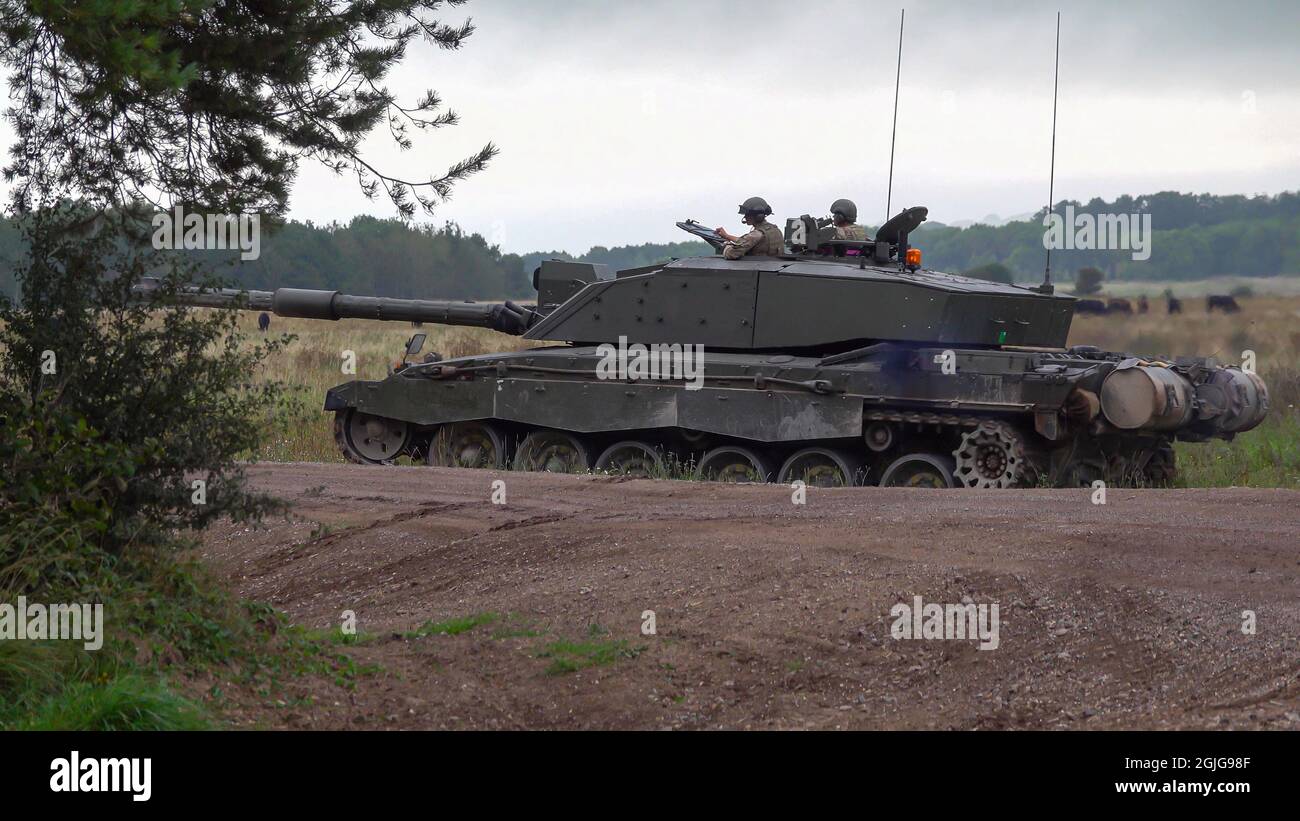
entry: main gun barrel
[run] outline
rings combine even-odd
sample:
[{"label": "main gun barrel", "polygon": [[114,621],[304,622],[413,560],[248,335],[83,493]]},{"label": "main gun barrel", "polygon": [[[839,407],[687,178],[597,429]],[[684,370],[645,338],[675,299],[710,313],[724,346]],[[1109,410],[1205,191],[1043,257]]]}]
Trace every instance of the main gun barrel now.
[{"label": "main gun barrel", "polygon": [[[489,328],[506,334],[521,335],[540,318],[532,308],[511,302],[487,303],[353,296],[334,291],[288,288],[266,291],[229,289],[209,290],[198,288],[184,288],[177,294],[176,301],[185,305],[213,308],[236,308],[253,311],[271,312],[280,317],[331,320],[354,318],[407,322],[428,322],[438,324]],[[133,291],[145,298],[156,291],[159,286],[156,280],[145,280],[133,287]]]}]

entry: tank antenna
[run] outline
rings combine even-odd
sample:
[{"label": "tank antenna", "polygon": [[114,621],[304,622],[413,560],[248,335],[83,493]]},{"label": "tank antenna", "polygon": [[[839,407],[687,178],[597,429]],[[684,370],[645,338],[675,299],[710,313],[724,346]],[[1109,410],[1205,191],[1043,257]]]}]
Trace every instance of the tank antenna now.
[{"label": "tank antenna", "polygon": [[[1054,88],[1051,148],[1051,162],[1049,176],[1049,197],[1047,205],[1047,213],[1049,218],[1053,211],[1054,191],[1054,179],[1057,113],[1057,102],[1059,94],[1059,72],[1060,26],[1061,14],[1058,10],[1056,32]],[[1054,292],[1054,287],[1051,282],[1051,270],[1050,266],[1051,250],[1050,243],[1047,242],[1044,281],[1038,290],[1043,293],[1050,294]]]},{"label": "tank antenna", "polygon": [[892,179],[894,162],[899,94],[899,88],[901,80],[901,57],[903,42],[903,32],[905,17],[905,9],[900,9],[900,28],[898,52],[898,59],[896,73],[896,83],[892,131],[891,136],[891,149],[887,195],[887,204],[885,218],[886,222],[891,218],[892,189]]}]

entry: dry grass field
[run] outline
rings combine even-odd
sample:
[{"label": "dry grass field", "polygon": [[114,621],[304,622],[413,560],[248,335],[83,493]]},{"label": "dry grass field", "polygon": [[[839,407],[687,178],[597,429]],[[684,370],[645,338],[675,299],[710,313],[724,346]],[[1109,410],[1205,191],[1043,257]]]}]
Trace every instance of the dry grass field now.
[{"label": "dry grass field", "polygon": [[[288,431],[277,431],[256,458],[267,461],[342,462],[331,433],[333,415],[320,410],[327,389],[354,380],[382,380],[391,366],[400,361],[405,344],[413,333],[422,332],[428,336],[423,352],[437,352],[448,358],[492,351],[512,351],[536,346],[515,337],[484,329],[428,325],[416,330],[406,323],[364,320],[318,321],[272,317],[270,335],[291,334],[298,338],[282,353],[266,363],[257,379],[279,381],[288,386],[287,399],[299,406],[294,413],[298,421]],[[255,312],[242,314],[239,327],[249,341],[261,339]],[[356,375],[342,372],[344,351],[355,353]]]},{"label": "dry grass field", "polygon": [[[1070,344],[1094,344],[1106,349],[1149,355],[1214,355],[1226,363],[1239,363],[1245,350],[1255,351],[1259,371],[1271,387],[1273,411],[1264,425],[1230,443],[1179,444],[1180,485],[1195,487],[1300,487],[1300,359],[1300,295],[1262,295],[1240,299],[1243,310],[1236,315],[1206,314],[1203,298],[1184,297],[1184,313],[1168,317],[1158,289],[1151,290],[1151,313],[1133,316],[1077,317],[1073,327]],[[355,379],[383,379],[413,330],[408,324],[355,320],[328,322],[272,318],[271,333],[294,333],[298,340],[266,366],[259,378],[280,380],[293,387],[289,395],[301,406],[292,429],[280,432],[254,457],[266,461],[340,461],[331,432],[332,416],[319,409],[327,388]],[[529,347],[523,340],[485,330],[425,325],[421,330],[429,335],[424,351],[437,351],[448,357]],[[241,317],[241,327],[251,340],[259,338],[255,313]],[[356,353],[357,374],[353,376],[341,372],[343,351]]]}]

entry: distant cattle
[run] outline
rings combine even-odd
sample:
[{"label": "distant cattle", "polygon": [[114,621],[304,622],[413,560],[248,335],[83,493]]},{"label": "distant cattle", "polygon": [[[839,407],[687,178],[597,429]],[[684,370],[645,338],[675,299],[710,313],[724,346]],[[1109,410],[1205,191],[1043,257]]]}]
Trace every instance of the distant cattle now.
[{"label": "distant cattle", "polygon": [[1206,309],[1207,313],[1211,313],[1217,308],[1221,310],[1225,313],[1235,313],[1240,311],[1241,309],[1235,298],[1230,295],[1210,295],[1206,297]]},{"label": "distant cattle", "polygon": [[1145,314],[1149,312],[1149,303],[1147,297],[1144,295],[1140,297],[1138,304],[1138,312],[1141,314]]},{"label": "distant cattle", "polygon": [[264,333],[267,332],[270,326],[270,317],[268,313],[262,312],[258,318],[258,326],[260,331]]},{"label": "distant cattle", "polygon": [[1133,308],[1131,303],[1126,299],[1111,299],[1107,305],[1107,313],[1120,313],[1130,315],[1133,313]]},{"label": "distant cattle", "polygon": [[1174,297],[1167,297],[1167,313],[1171,315],[1174,314],[1182,314],[1182,301]]},{"label": "distant cattle", "polygon": [[1106,314],[1106,305],[1102,300],[1082,299],[1075,302],[1075,310],[1077,314]]}]

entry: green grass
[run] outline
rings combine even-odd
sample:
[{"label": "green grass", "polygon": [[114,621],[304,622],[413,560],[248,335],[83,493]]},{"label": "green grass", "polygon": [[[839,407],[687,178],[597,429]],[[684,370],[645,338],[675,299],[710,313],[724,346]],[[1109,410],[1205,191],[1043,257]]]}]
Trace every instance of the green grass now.
[{"label": "green grass", "polygon": [[1177,487],[1211,487],[1300,488],[1300,414],[1275,412],[1260,427],[1239,436],[1232,442],[1218,440],[1202,443],[1178,443],[1176,447],[1178,470]]},{"label": "green grass", "polygon": [[75,682],[69,684],[40,704],[30,716],[18,722],[17,729],[55,731],[118,731],[195,730],[207,729],[213,726],[204,708],[177,694],[160,681],[139,674],[129,673],[103,682]]},{"label": "green grass", "polygon": [[8,641],[0,642],[0,710],[6,705],[21,706],[21,697],[51,688],[79,662],[80,656],[75,653],[75,644],[70,642]]},{"label": "green grass", "polygon": [[377,635],[361,631],[350,633],[344,632],[340,626],[325,629],[303,630],[300,635],[303,640],[311,642],[320,642],[335,645],[352,646],[372,643],[378,639]]},{"label": "green grass", "polygon": [[[288,681],[311,677],[328,680],[345,690],[354,692],[360,679],[376,675],[384,671],[380,665],[360,664],[339,648],[367,643],[378,638],[368,633],[346,634],[337,628],[325,630],[311,630],[291,625],[276,611],[278,625],[274,634],[247,646],[235,648],[227,662],[234,662],[233,681],[242,689],[269,704],[283,705],[278,698]],[[219,705],[224,703],[227,695],[219,690],[208,694]]]},{"label": "green grass", "polygon": [[504,618],[504,623],[500,624],[491,634],[491,638],[495,640],[502,640],[514,638],[537,638],[544,634],[531,619],[525,618],[513,613],[507,613]]},{"label": "green grass", "polygon": [[163,675],[139,668],[112,651],[89,653],[78,642],[60,641],[0,641],[0,728],[30,730],[151,730],[204,729],[212,725],[206,709],[173,691]]},{"label": "green grass", "polygon": [[634,659],[645,650],[645,646],[633,647],[625,640],[599,639],[609,632],[597,623],[589,626],[589,639],[585,641],[558,640],[544,645],[537,653],[538,657],[551,660],[545,671],[549,675],[562,675],[597,666],[606,666],[622,659]]},{"label": "green grass", "polygon": [[493,612],[484,612],[464,617],[451,619],[439,622],[427,621],[415,630],[406,632],[402,634],[404,638],[415,639],[436,635],[458,635],[469,631],[481,626],[495,622],[501,619],[501,614]]},{"label": "green grass", "polygon": [[[609,631],[601,625],[593,623],[588,626],[587,637],[585,641],[556,640],[545,643],[531,651],[535,657],[550,660],[545,670],[548,675],[561,675],[592,667],[611,664],[621,659],[631,659],[641,654],[647,648],[630,646],[627,641],[607,639]],[[491,624],[498,625],[489,636],[495,641],[513,638],[539,638],[547,633],[528,619],[513,613],[484,612],[438,622],[428,621],[415,630],[399,634],[405,639],[416,639],[440,635],[452,636],[467,633],[477,628]]]},{"label": "green grass", "polygon": [[[76,587],[42,590],[37,597],[51,601],[102,600],[105,606],[105,641],[101,650],[87,652],[79,641],[0,641],[0,730],[183,730],[222,726],[222,712],[233,699],[246,702],[250,696],[272,702],[290,680],[309,676],[331,681],[344,690],[354,690],[360,679],[380,671],[375,665],[360,665],[338,647],[369,641],[369,634],[346,635],[340,630],[310,632],[291,626],[283,614],[266,604],[238,601],[193,560],[177,560],[172,549],[140,550],[91,578],[78,580]],[[201,692],[187,693],[186,681],[212,676],[221,681]],[[21,591],[0,589],[0,602],[15,599]]]}]

